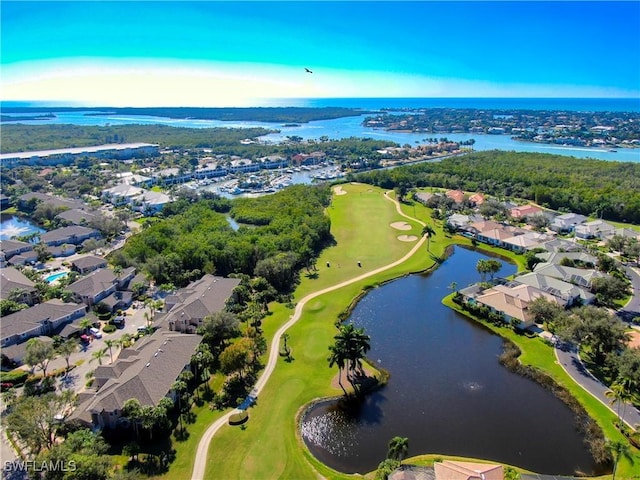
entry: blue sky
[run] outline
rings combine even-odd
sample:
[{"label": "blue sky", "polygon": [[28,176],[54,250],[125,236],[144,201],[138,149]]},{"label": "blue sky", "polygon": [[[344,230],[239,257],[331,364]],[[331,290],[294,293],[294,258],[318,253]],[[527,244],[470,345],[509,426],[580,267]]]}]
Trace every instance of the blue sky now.
[{"label": "blue sky", "polygon": [[53,101],[90,105],[199,105],[206,106],[259,104],[263,98],[306,97],[640,97],[640,2],[428,2],[342,2],[324,1],[302,2],[170,2],[78,2],[64,1],[34,2],[1,1],[1,100]]}]

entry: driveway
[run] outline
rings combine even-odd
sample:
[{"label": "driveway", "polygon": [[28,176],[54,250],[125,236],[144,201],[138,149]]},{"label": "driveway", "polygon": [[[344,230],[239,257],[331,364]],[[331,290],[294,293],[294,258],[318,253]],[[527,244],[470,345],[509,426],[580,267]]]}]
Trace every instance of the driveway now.
[{"label": "driveway", "polygon": [[640,269],[637,267],[626,266],[625,271],[631,279],[632,291],[632,296],[630,300],[617,314],[623,320],[630,322],[635,318],[640,316]]}]

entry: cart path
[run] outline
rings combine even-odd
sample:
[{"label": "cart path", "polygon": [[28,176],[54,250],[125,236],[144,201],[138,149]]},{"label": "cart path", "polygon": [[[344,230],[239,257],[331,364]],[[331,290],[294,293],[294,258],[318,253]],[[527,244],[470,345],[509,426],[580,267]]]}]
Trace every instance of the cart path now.
[{"label": "cart path", "polygon": [[[400,265],[413,256],[424,244],[427,236],[423,236],[417,244],[402,258],[389,264],[340,283],[312,293],[304,297],[298,302],[290,319],[277,330],[273,337],[268,360],[264,370],[250,394],[257,397],[265,386],[276,367],[279,356],[278,346],[282,335],[299,320],[306,304],[317,297],[360,281]],[[229,417],[238,410],[233,409],[211,424],[202,437],[197,448],[191,480],[204,480],[208,452],[210,442],[221,427],[228,423]],[[385,192],[385,198],[395,204],[398,214],[424,226],[424,222],[409,216],[402,212],[399,202],[389,197],[389,192]]]}]

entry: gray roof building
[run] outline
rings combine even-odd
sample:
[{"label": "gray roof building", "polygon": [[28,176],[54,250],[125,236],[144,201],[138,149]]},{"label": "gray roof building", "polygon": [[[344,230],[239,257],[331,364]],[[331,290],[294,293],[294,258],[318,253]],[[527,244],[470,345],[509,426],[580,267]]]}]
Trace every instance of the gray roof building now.
[{"label": "gray roof building", "polygon": [[97,230],[81,226],[69,226],[56,229],[52,231],[41,234],[40,237],[41,241],[50,246],[57,246],[67,243],[77,245],[90,238],[99,238],[100,234]]},{"label": "gray roof building", "polygon": [[192,356],[202,339],[200,335],[191,335],[163,330],[158,330],[152,335],[142,338],[131,348],[123,350],[117,360],[112,365],[98,366],[95,371],[95,384],[98,390],[95,394],[85,397],[71,417],[99,427],[115,427],[120,419],[122,407],[127,400],[135,398],[144,406],[149,405],[156,406],[161,399],[171,395],[171,387],[181,372],[188,368]]},{"label": "gray roof building", "polygon": [[218,277],[208,274],[180,290],[177,294],[167,296],[165,300],[165,307],[168,312],[165,318],[171,330],[193,333],[202,323],[203,319],[207,316],[224,309],[227,299],[232,296],[234,288],[239,285],[240,279]]},{"label": "gray roof building", "polygon": [[17,300],[20,303],[25,303],[32,306],[38,297],[34,282],[29,279],[17,269],[9,267],[0,269],[0,298],[4,300],[8,299],[12,291],[18,289],[23,292]]},{"label": "gray roof building", "polygon": [[90,272],[99,268],[104,268],[107,266],[107,262],[104,258],[92,255],[87,255],[74,259],[71,263],[72,269],[84,274]]},{"label": "gray roof building", "polygon": [[32,337],[49,334],[61,325],[72,321],[85,315],[86,309],[85,305],[72,303],[65,303],[57,299],[53,299],[24,310],[5,316],[0,319],[1,325],[1,341],[3,347],[13,344],[23,342]]}]

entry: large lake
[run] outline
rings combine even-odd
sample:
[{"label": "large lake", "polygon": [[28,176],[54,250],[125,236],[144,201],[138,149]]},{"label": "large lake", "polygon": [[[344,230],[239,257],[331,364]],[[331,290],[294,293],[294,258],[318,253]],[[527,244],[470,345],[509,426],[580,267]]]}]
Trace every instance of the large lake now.
[{"label": "large lake", "polygon": [[[577,471],[593,473],[596,469],[580,433],[576,430],[572,413],[564,404],[537,384],[510,372],[498,363],[498,357],[503,351],[503,340],[441,304],[441,299],[450,292],[449,285],[456,281],[459,289],[480,279],[474,265],[485,255],[457,247],[454,253],[434,272],[428,275],[413,275],[396,280],[370,292],[358,303],[350,318],[357,326],[363,326],[371,338],[371,350],[367,356],[392,374],[388,386],[370,395],[357,409],[347,412],[337,409],[335,401],[321,403],[306,412],[301,427],[302,435],[311,452],[324,463],[342,472],[366,472],[374,470],[386,456],[388,441],[395,436],[408,437],[410,456],[426,453],[458,455],[508,463],[544,474],[571,474]],[[504,264],[500,276],[515,273],[515,266]]]}]

